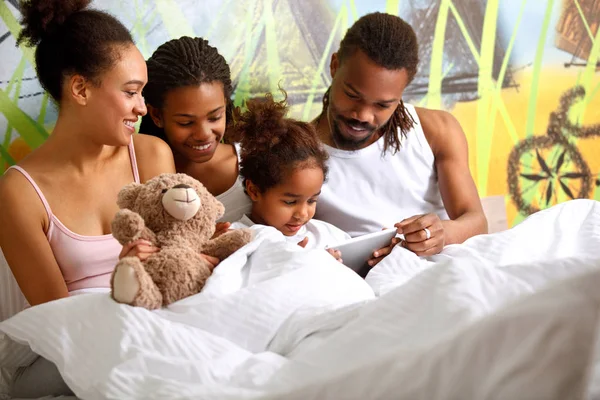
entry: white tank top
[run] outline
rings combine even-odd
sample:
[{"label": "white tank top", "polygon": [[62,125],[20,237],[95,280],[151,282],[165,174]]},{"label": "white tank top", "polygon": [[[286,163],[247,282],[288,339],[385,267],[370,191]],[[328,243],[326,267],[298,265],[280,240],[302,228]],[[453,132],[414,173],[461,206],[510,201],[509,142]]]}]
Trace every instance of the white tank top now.
[{"label": "white tank top", "polygon": [[449,219],[442,201],[437,182],[434,156],[424,134],[414,107],[405,103],[406,109],[412,116],[416,123],[402,140],[400,150],[394,154],[390,148],[383,156],[384,137],[367,147],[356,151],[348,151],[325,146],[330,156],[328,180],[324,185],[318,201],[315,218],[328,222],[347,232],[353,237],[388,228],[404,219],[418,214],[435,213],[443,220]]},{"label": "white tank top", "polygon": [[[243,183],[243,179],[238,172],[238,176],[235,182],[229,189],[216,197],[225,207],[225,212],[223,216],[218,222],[236,222],[246,214],[250,213],[252,204],[250,198],[245,194]],[[240,145],[236,143],[234,146],[238,159],[238,170],[239,172],[239,164],[241,161],[240,155],[241,151]]]}]

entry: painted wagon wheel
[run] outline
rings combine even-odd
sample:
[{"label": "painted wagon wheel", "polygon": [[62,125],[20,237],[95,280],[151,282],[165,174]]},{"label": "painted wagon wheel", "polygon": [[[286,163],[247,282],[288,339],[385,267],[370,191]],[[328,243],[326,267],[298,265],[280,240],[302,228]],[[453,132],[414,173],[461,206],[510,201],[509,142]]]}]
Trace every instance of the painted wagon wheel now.
[{"label": "painted wagon wheel", "polygon": [[592,183],[590,170],[577,148],[565,140],[558,140],[549,136],[540,136],[526,139],[520,142],[514,147],[509,156],[507,169],[509,192],[513,201],[520,212],[529,215],[548,207],[566,200],[578,198],[588,198]]}]

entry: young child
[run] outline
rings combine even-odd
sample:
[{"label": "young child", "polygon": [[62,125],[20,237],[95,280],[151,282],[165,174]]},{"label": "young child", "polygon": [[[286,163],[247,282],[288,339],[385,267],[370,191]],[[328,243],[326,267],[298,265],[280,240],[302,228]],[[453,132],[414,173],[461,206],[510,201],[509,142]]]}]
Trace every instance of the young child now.
[{"label": "young child", "polygon": [[[244,181],[244,188],[252,203],[251,212],[232,224],[231,229],[243,228],[258,224],[272,226],[281,232],[287,240],[306,248],[325,248],[350,238],[345,232],[328,223],[313,219],[322,185],[326,179],[328,154],[324,150],[313,126],[310,124],[285,117],[287,110],[286,100],[277,103],[269,93],[264,99],[255,99],[247,101],[247,111],[243,113],[236,110],[234,119],[235,123],[232,133],[232,139],[241,144],[240,174]],[[338,250],[327,249],[335,258],[341,261],[341,254]]]}]

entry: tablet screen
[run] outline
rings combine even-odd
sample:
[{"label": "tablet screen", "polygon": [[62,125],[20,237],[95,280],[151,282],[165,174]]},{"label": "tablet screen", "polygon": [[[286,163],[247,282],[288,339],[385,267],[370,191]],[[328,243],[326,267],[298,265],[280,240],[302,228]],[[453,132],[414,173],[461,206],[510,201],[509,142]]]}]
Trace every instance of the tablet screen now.
[{"label": "tablet screen", "polygon": [[359,274],[364,277],[370,269],[367,262],[372,256],[373,252],[390,244],[391,240],[395,237],[397,232],[396,228],[390,228],[385,230],[374,232],[366,235],[358,236],[336,245],[328,246],[328,248],[339,250],[344,264]]}]

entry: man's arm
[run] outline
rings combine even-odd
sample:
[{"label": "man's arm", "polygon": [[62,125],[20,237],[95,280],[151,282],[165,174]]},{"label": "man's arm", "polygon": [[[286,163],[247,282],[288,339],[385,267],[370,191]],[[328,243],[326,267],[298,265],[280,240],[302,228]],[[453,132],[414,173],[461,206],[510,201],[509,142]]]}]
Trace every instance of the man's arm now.
[{"label": "man's arm", "polygon": [[446,210],[451,220],[442,222],[444,234],[444,244],[462,243],[467,239],[478,234],[483,234],[488,232],[487,222],[477,190],[469,169],[468,156],[468,144],[464,133],[458,121],[450,114],[444,111],[430,110],[417,107],[417,112],[427,139],[434,155],[440,193]]},{"label": "man's arm", "polygon": [[[399,233],[403,234],[405,238],[401,245],[420,256],[429,256],[439,253],[445,245],[463,242],[470,237],[488,232],[487,222],[477,190],[469,169],[468,160],[468,147],[465,135],[459,123],[452,115],[447,112],[417,108],[416,110],[422,127],[435,158],[435,165],[438,177],[438,185],[445,208],[450,220],[443,221],[435,214],[427,214],[412,216],[396,224]],[[368,264],[373,266],[390,253],[396,243],[394,241],[390,246],[377,250]]]}]

